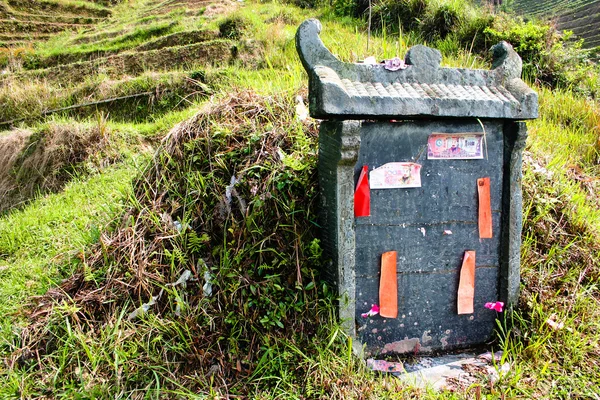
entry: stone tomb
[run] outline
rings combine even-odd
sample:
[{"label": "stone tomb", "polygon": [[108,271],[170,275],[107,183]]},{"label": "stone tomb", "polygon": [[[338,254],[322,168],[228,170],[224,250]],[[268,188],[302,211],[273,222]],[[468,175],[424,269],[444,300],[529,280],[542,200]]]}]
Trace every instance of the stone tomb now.
[{"label": "stone tomb", "polygon": [[[405,59],[376,64],[352,64],[339,61],[323,44],[319,37],[322,25],[312,18],[300,25],[296,37],[297,50],[309,77],[309,109],[312,117],[321,119],[319,146],[319,173],[321,196],[321,221],[325,253],[331,261],[326,273],[341,295],[340,314],[346,330],[368,354],[423,353],[467,347],[487,342],[493,333],[498,312],[485,306],[500,301],[510,308],[518,299],[522,218],[521,177],[521,155],[526,141],[526,126],[522,120],[537,118],[537,95],[520,78],[522,61],[507,42],[493,46],[493,66],[491,70],[472,70],[440,67],[441,55],[438,50],[416,45],[407,52]],[[363,316],[374,304],[382,307],[380,315]]]}]

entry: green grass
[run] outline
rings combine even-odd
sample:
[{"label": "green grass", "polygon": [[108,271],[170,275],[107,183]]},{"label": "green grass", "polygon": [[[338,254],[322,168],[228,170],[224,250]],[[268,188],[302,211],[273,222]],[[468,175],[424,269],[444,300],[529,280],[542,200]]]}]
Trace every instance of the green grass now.
[{"label": "green grass", "polygon": [[3,322],[3,340],[8,339],[12,333],[10,326],[15,313],[30,296],[44,293],[48,288],[57,284],[60,278],[70,275],[74,270],[79,262],[77,258],[87,246],[98,241],[101,234],[116,215],[123,210],[127,196],[131,193],[131,179],[137,168],[133,164],[113,167],[88,177],[74,179],[61,193],[49,195],[34,201],[21,210],[17,210],[0,218],[0,263],[1,267],[0,292],[0,304]]},{"label": "green grass", "polygon": [[576,165],[585,170],[596,168],[600,159],[600,149],[598,145],[598,138],[600,134],[600,115],[596,104],[584,98],[579,98],[568,92],[560,90],[551,91],[547,89],[538,90],[540,97],[540,118],[528,124],[532,138],[529,148],[538,155],[552,155],[552,160],[548,163],[567,166]]},{"label": "green grass", "polygon": [[175,32],[178,28],[176,22],[160,22],[153,25],[135,28],[131,33],[123,34],[113,39],[107,39],[100,42],[79,45],[76,47],[70,46],[65,49],[64,44],[57,41],[53,41],[26,58],[23,66],[27,69],[49,68],[53,66],[98,58],[118,53],[118,52],[135,47],[155,37]]}]

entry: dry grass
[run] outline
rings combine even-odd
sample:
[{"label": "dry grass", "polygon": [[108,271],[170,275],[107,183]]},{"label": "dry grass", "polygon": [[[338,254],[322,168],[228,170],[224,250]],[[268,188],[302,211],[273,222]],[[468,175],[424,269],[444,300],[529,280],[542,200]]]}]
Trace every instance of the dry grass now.
[{"label": "dry grass", "polygon": [[[239,92],[174,128],[165,139],[152,164],[137,182],[134,205],[123,217],[121,227],[112,234],[103,234],[99,245],[81,259],[83,268],[57,288],[37,299],[29,315],[30,325],[23,333],[23,346],[14,354],[10,365],[32,362],[39,356],[42,364],[52,364],[52,349],[58,345],[63,318],[67,318],[72,329],[93,341],[99,340],[103,330],[110,326],[127,330],[127,325],[119,326],[123,317],[151,299],[156,299],[149,312],[161,320],[160,324],[172,324],[190,336],[182,348],[164,347],[159,358],[173,366],[169,373],[182,377],[178,382],[205,389],[209,376],[215,386],[226,392],[235,384],[242,393],[250,390],[249,380],[264,354],[265,339],[277,337],[308,341],[318,325],[315,279],[311,265],[316,261],[312,207],[316,189],[306,186],[314,177],[316,125],[295,122],[292,100],[274,97],[263,98],[249,92]],[[142,322],[128,340],[141,340],[151,327]],[[213,292],[210,297],[203,292],[206,274],[211,277]],[[184,285],[173,285],[187,269],[192,278]],[[75,362],[65,371],[65,380],[77,373]],[[135,370],[157,362],[149,355]],[[116,379],[109,370],[98,370],[99,374]],[[64,309],[74,310],[65,315]]]},{"label": "dry grass", "polygon": [[16,183],[13,176],[13,170],[18,159],[32,134],[32,131],[22,130],[18,130],[0,137],[0,199],[3,199],[0,207],[4,206],[5,201],[4,199],[8,197],[10,193],[14,192],[16,188]]},{"label": "dry grass", "polygon": [[0,138],[0,197],[2,201],[0,205],[0,213],[4,212],[29,199],[39,192],[57,191],[68,181],[77,169],[78,164],[87,159],[89,155],[100,152],[107,144],[108,135],[98,126],[93,127],[77,125],[50,124],[36,132],[19,130]]}]

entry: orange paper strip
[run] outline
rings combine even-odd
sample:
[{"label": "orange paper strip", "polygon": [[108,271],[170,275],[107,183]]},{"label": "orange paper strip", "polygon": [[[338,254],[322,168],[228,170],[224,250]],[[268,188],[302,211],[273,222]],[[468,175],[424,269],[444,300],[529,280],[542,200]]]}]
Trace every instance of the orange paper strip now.
[{"label": "orange paper strip", "polygon": [[391,251],[382,254],[381,263],[382,261],[379,293],[380,309],[380,316],[388,318],[396,318],[398,314],[397,287],[397,261],[397,251]]},{"label": "orange paper strip", "polygon": [[488,177],[477,179],[479,202],[479,238],[492,238],[492,217],[491,206],[490,183],[490,178]]},{"label": "orange paper strip", "polygon": [[473,306],[474,300],[475,274],[475,261],[476,251],[465,251],[462,265],[460,273],[460,279],[458,293],[457,310],[459,314],[471,314],[475,311]]}]

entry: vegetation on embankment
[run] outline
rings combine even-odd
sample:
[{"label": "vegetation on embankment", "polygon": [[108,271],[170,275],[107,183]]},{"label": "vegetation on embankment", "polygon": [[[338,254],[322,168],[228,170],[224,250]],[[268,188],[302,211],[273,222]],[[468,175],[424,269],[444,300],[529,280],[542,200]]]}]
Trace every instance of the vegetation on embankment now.
[{"label": "vegetation on embankment", "polygon": [[[600,96],[598,78],[600,70],[589,59],[589,51],[581,50],[581,42],[573,41],[572,34],[556,30],[554,25],[528,16],[526,22],[522,17],[478,6],[467,0],[438,1],[434,0],[384,0],[373,3],[371,15],[373,30],[402,41],[421,42],[426,41],[446,54],[451,55],[463,50],[476,53],[489,60],[487,52],[492,45],[503,40],[510,42],[523,59],[523,74],[526,79],[539,85],[573,90],[579,94],[596,98]],[[335,15],[350,15],[368,19],[368,1],[360,0],[335,0],[332,7]],[[319,4],[318,0],[310,0],[310,4]]]},{"label": "vegetation on embankment", "polygon": [[[111,7],[113,16],[90,32],[65,35],[32,48],[34,60],[55,60],[52,69],[74,61],[66,54],[83,54],[82,46],[119,55],[162,42],[169,48],[186,44],[172,42],[172,35],[199,30],[213,32],[247,50],[227,64],[198,60],[111,81],[100,72],[84,81],[24,79],[23,58],[14,60],[5,79],[16,93],[4,92],[5,114],[27,119],[0,137],[0,144],[10,136],[19,161],[38,153],[66,155],[65,162],[57,167],[60,185],[50,188],[35,184],[42,192],[0,216],[0,398],[73,397],[185,398],[238,396],[254,398],[513,398],[591,398],[600,394],[594,383],[600,358],[599,296],[600,261],[599,144],[600,112],[595,101],[577,96],[571,89],[555,90],[540,87],[540,119],[528,123],[530,135],[524,166],[525,218],[521,307],[500,321],[493,350],[503,350],[511,369],[494,382],[485,375],[472,387],[437,393],[408,386],[394,378],[373,374],[352,353],[352,343],[336,325],[333,293],[319,278],[320,250],[314,217],[316,144],[316,122],[295,120],[293,98],[306,94],[307,77],[296,56],[293,33],[306,16],[319,16],[325,28],[321,38],[344,61],[356,61],[372,54],[380,59],[403,55],[409,46],[425,41],[418,31],[378,34],[368,39],[365,20],[339,17],[334,7],[306,10],[270,2],[222,9],[223,15],[210,14],[206,2],[187,0],[179,11],[162,1],[138,0]],[[42,111],[122,94],[142,93],[162,79],[168,79],[174,90],[192,79],[204,93],[194,99],[181,94],[155,108],[161,97],[121,108],[117,102],[46,117]],[[445,65],[489,68],[485,54],[473,53],[456,38],[456,29],[432,43],[443,51]],[[129,35],[146,24],[161,26],[163,15],[177,25],[162,33],[131,41]],[[66,144],[91,143],[73,160]],[[14,180],[26,163],[17,161],[6,173]],[[67,138],[55,150],[45,145],[61,135]],[[531,46],[543,46],[544,34],[531,41]],[[452,7],[459,2],[426,3]],[[116,49],[120,36],[127,45]]]}]

